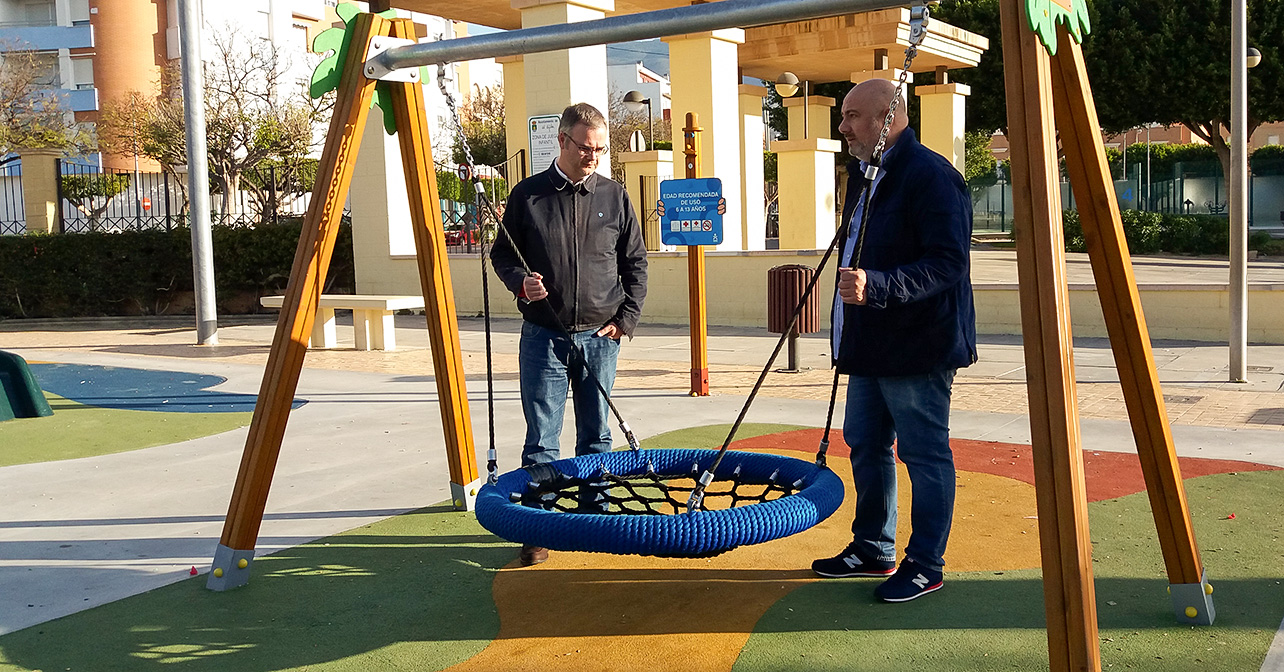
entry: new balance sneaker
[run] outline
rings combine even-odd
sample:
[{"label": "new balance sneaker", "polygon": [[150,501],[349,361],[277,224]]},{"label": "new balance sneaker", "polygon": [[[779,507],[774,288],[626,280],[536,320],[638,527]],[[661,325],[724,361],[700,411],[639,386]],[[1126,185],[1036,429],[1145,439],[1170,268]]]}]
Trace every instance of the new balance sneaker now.
[{"label": "new balance sneaker", "polygon": [[850,544],[836,557],[814,560],[811,567],[817,575],[829,578],[868,577],[885,577],[891,575],[896,571],[894,562],[868,558],[858,551],[857,543]]},{"label": "new balance sneaker", "polygon": [[906,557],[892,576],[875,588],[875,596],[885,602],[906,602],[943,588],[943,575],[941,571],[929,569]]}]

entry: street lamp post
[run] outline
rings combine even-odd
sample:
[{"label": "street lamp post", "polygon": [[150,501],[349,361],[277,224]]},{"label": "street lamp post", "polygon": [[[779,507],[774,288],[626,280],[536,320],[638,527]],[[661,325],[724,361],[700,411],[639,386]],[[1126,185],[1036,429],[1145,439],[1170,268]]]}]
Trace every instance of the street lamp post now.
[{"label": "street lamp post", "polygon": [[804,95],[803,114],[803,139],[807,139],[809,131],[809,112],[808,107],[809,81],[801,81],[793,72],[783,72],[774,83],[777,93],[783,98],[787,98],[796,94],[801,83]]},{"label": "street lamp post", "polygon": [[623,103],[628,110],[632,112],[641,112],[645,107],[648,123],[648,149],[654,149],[653,120],[653,115],[650,98],[644,96],[640,91],[633,90],[626,93],[623,99]]},{"label": "street lamp post", "polygon": [[1247,382],[1247,264],[1248,220],[1246,208],[1248,191],[1247,176],[1248,115],[1247,84],[1247,70],[1261,61],[1261,54],[1254,49],[1250,51],[1247,42],[1247,15],[1246,0],[1233,0],[1231,11],[1231,57],[1230,192],[1228,196],[1230,240],[1229,297],[1230,301],[1229,378],[1230,382]]}]

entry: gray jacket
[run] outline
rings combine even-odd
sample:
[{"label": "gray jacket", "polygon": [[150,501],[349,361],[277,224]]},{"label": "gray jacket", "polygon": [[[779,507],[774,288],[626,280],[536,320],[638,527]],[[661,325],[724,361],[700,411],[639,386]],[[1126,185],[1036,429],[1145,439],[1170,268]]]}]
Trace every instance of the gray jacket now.
[{"label": "gray jacket", "polygon": [[500,280],[519,298],[519,309],[526,320],[553,330],[560,325],[572,331],[594,330],[612,322],[631,336],[638,323],[646,293],[647,267],[646,252],[638,220],[622,185],[595,173],[578,187],[573,186],[552,167],[519,183],[510,193],[502,222],[531,271],[541,274],[549,295],[547,300],[533,303],[521,298],[523,281],[527,273],[505,234],[501,231],[490,256]]}]

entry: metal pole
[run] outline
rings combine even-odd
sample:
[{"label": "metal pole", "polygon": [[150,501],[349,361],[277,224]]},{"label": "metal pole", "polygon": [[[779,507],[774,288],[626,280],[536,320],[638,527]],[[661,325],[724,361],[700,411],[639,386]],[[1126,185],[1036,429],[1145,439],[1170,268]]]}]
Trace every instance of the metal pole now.
[{"label": "metal pole", "polygon": [[784,23],[901,7],[909,4],[903,0],[723,0],[721,1],[611,17],[597,20],[506,31],[392,48],[367,62],[367,76],[377,77],[386,72],[415,67],[496,57],[520,55],[612,43],[617,43],[731,28]]},{"label": "metal pole", "polygon": [[198,345],[214,345],[218,343],[208,181],[207,152],[200,28],[202,14],[200,0],[178,0],[181,33],[182,76],[187,148],[194,285]]},{"label": "metal pole", "polygon": [[1233,0],[1231,14],[1232,33],[1231,50],[1231,82],[1230,175],[1229,212],[1230,244],[1229,295],[1230,299],[1229,378],[1230,382],[1246,382],[1247,316],[1247,220],[1245,206],[1247,199],[1247,53],[1248,49],[1246,31],[1247,15],[1246,0]]}]

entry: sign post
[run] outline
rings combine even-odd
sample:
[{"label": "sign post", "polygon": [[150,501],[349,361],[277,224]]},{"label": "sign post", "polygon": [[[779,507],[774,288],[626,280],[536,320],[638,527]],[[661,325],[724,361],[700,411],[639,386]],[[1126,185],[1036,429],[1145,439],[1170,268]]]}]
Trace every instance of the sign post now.
[{"label": "sign post", "polygon": [[[689,311],[691,346],[691,396],[709,396],[709,385],[707,345],[707,311],[705,299],[705,260],[703,248],[699,243],[687,242],[689,293]],[[699,158],[699,128],[697,114],[688,112],[686,116],[686,126],[683,130],[684,136],[685,176],[689,181],[700,177]],[[662,221],[663,236],[670,236],[671,233]],[[705,218],[700,219],[702,229]],[[694,233],[689,230],[680,233]]]}]

